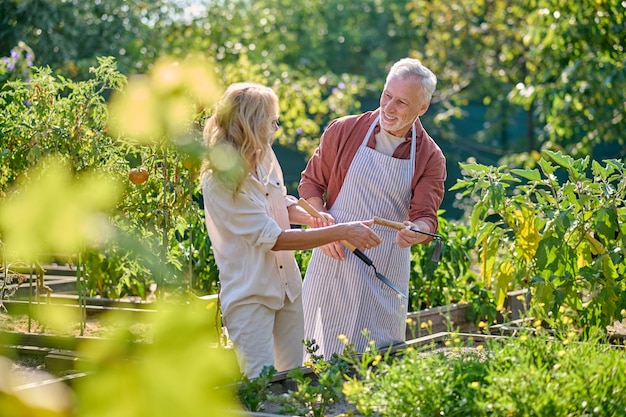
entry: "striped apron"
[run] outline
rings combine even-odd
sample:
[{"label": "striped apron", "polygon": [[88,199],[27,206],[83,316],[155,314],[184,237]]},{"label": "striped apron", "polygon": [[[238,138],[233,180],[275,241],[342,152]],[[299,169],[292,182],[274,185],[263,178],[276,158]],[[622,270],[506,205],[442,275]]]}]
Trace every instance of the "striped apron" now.
[{"label": "striped apron", "polygon": [[[314,341],[319,348],[315,353],[329,359],[333,353],[341,353],[346,345],[337,336],[346,335],[348,344],[352,344],[362,353],[372,340],[380,348],[405,340],[407,301],[377,278],[373,267],[366,264],[355,255],[348,253],[343,262],[327,256],[318,249],[314,249],[308,266],[303,285],[303,302],[305,322],[305,338]],[[345,180],[336,200],[330,211],[337,223],[370,219],[375,216],[399,222],[407,221],[412,191],[411,186],[415,163],[416,133],[413,124],[410,160],[397,159],[367,147],[368,140],[378,122],[380,115],[371,125],[348,170]],[[410,270],[410,248],[401,249],[395,242],[396,229],[375,225],[371,228],[382,238],[380,245],[365,252],[378,271],[407,293]]]}]

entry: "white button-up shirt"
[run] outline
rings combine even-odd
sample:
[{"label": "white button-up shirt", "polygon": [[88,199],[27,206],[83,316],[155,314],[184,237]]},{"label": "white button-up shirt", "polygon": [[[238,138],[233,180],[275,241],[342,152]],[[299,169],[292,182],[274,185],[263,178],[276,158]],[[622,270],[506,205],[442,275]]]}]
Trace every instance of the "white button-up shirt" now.
[{"label": "white button-up shirt", "polygon": [[227,189],[208,172],[202,176],[202,187],[207,228],[212,245],[221,283],[220,299],[222,311],[226,314],[229,308],[244,304],[259,303],[273,309],[282,308],[286,295],[291,302],[301,293],[302,279],[293,251],[275,251],[271,250],[281,232],[290,228],[287,206],[297,203],[295,197],[286,195],[282,171],[274,153],[271,149],[257,171],[258,178],[253,175],[249,175],[238,194],[234,196],[231,190]]}]

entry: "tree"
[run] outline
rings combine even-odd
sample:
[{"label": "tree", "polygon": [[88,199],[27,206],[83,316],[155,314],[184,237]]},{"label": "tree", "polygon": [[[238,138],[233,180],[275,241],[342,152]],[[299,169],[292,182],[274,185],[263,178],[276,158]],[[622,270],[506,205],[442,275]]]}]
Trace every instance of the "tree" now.
[{"label": "tree", "polygon": [[125,0],[110,0],[98,2],[71,0],[61,2],[49,0],[5,0],[0,3],[0,54],[6,54],[21,41],[34,50],[35,66],[47,66],[72,78],[88,78],[88,69],[96,64],[96,57],[115,56],[122,73],[144,72],[165,48],[166,41],[165,37],[176,16],[181,13],[181,9],[170,1],[164,0],[150,0],[133,3],[131,8]]},{"label": "tree", "polygon": [[[509,0],[461,0],[450,3],[415,0],[410,3],[412,21],[420,37],[428,40],[416,54],[430,62],[442,80],[441,102],[450,114],[461,115],[460,107],[472,101],[481,101],[487,108],[487,120],[483,130],[474,139],[494,145],[515,150],[505,133],[511,115],[521,111],[525,112],[527,131],[519,151],[530,151],[544,148],[561,148],[574,155],[588,154],[599,142],[610,142],[625,145],[622,133],[626,127],[623,115],[626,87],[623,58],[626,28],[623,4],[618,0],[569,2],[549,0],[526,0],[521,2]],[[501,135],[493,134],[493,130],[500,131]]]},{"label": "tree", "polygon": [[364,0],[357,2],[346,2],[342,0],[328,0],[324,1],[304,0],[296,2],[292,0],[233,0],[226,2],[212,2],[206,5],[206,10],[184,27],[185,36],[179,36],[173,40],[175,53],[191,49],[213,52],[218,61],[230,63],[235,62],[239,54],[246,54],[253,63],[265,62],[286,64],[292,69],[312,74],[331,72],[338,75],[345,73],[362,75],[373,81],[382,81],[389,62],[405,56],[409,49],[416,46],[406,15],[403,4],[393,0]]},{"label": "tree", "polygon": [[624,55],[626,48],[626,9],[623,2],[616,0],[585,1],[574,2],[542,0],[525,2],[528,13],[524,42],[528,49],[528,73],[511,92],[511,101],[527,108],[535,104],[537,118],[541,125],[539,136],[548,146],[553,145],[565,149],[573,155],[584,155],[592,153],[595,144],[613,142],[622,145],[622,154],[626,147],[626,139],[623,133],[626,129],[626,74],[624,62]]}]

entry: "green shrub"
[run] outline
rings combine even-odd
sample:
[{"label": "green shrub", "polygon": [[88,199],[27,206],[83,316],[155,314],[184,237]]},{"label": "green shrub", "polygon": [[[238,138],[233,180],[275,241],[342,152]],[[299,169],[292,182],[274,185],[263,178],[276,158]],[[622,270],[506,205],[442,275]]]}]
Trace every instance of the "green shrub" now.
[{"label": "green shrub", "polygon": [[549,337],[545,332],[536,335],[524,334],[519,337],[487,342],[483,345],[469,346],[453,336],[448,349],[431,351],[420,349],[411,349],[352,378],[344,386],[344,393],[349,402],[355,405],[359,413],[369,416],[546,416],[579,416],[586,415],[621,416],[626,413],[626,359],[622,347],[609,346],[598,339],[580,341],[574,332],[562,340]]}]

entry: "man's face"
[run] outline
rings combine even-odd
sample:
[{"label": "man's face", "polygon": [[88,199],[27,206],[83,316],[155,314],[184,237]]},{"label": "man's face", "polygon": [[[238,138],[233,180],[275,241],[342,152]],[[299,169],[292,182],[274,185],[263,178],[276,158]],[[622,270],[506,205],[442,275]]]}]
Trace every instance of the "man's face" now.
[{"label": "man's face", "polygon": [[411,75],[405,78],[395,77],[388,81],[382,94],[380,100],[381,115],[380,122],[382,128],[391,134],[398,137],[404,137],[411,127],[416,118],[424,114],[428,107],[429,102],[424,103],[421,99],[420,91],[421,87],[420,82],[416,76]]}]

